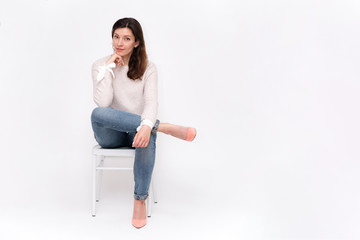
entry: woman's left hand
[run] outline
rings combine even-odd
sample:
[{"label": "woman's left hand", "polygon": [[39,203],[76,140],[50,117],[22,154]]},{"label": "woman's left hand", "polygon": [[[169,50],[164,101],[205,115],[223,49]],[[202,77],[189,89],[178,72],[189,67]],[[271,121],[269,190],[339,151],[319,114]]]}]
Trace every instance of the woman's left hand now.
[{"label": "woman's left hand", "polygon": [[151,133],[151,129],[149,126],[145,125],[143,125],[140,130],[136,133],[132,146],[135,147],[147,147],[150,137]]}]

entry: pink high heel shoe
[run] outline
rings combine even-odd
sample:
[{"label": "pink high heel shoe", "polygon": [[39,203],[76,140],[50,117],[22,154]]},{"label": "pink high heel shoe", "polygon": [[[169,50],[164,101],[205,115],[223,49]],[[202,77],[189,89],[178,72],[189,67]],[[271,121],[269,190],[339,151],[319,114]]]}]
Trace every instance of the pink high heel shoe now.
[{"label": "pink high heel shoe", "polygon": [[196,136],[197,133],[195,128],[189,127],[188,130],[187,136],[185,140],[187,141],[191,141],[189,142],[193,141]]},{"label": "pink high heel shoe", "polygon": [[145,219],[132,219],[132,224],[135,228],[139,229],[145,226],[147,222],[147,221],[146,217]]},{"label": "pink high heel shoe", "polygon": [[[136,219],[132,218],[132,224],[135,228],[139,229],[143,227],[147,224],[147,217],[144,218],[146,219]],[[146,212],[147,205],[147,203],[146,205],[147,201],[145,201],[145,210]]]}]

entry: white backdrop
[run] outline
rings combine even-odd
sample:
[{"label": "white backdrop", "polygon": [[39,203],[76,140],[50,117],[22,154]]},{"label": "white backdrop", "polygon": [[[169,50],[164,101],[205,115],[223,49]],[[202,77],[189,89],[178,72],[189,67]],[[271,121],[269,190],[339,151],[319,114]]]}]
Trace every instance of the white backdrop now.
[{"label": "white backdrop", "polygon": [[[166,233],[177,232],[170,238],[189,239],[360,239],[359,145],[360,55],[360,5],[358,1],[283,0],[161,1],[60,1],[52,0],[8,1],[0,0],[0,104],[1,164],[0,185],[1,196],[0,235],[12,239],[89,239],[94,236],[98,239],[101,234],[94,231],[100,223],[90,217],[91,199],[91,147],[95,144],[90,123],[90,114],[95,105],[92,100],[91,64],[96,60],[111,53],[111,26],[121,17],[134,17],[142,24],[150,60],[156,64],[159,72],[160,110],[159,117],[160,121],[193,126],[198,129],[198,136],[192,144],[159,133],[156,168],[159,202],[154,211],[167,212],[168,224],[153,235],[158,239]],[[108,239],[118,239],[124,232],[118,234],[109,232]],[[81,224],[82,218],[92,222],[87,226]],[[109,184],[106,192],[118,191]],[[177,224],[171,225],[172,218],[179,218]],[[156,219],[147,229],[156,228]],[[193,238],[185,234],[190,232],[198,234]]]}]

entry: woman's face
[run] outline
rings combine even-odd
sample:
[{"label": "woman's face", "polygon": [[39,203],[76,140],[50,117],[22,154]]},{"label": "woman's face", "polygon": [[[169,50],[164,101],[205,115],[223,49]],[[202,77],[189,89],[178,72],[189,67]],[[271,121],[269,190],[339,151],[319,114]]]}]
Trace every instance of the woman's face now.
[{"label": "woman's face", "polygon": [[135,38],[132,32],[129,28],[119,28],[115,30],[113,37],[113,44],[115,52],[122,57],[126,58],[130,58],[131,55],[135,46],[136,48],[139,44],[139,42],[134,40],[136,39]]}]

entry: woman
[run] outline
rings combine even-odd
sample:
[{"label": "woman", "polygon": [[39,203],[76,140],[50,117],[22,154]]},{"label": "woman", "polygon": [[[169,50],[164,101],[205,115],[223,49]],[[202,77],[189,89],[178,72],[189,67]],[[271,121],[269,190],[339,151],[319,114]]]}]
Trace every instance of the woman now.
[{"label": "woman", "polygon": [[146,208],[145,201],[148,195],[148,191],[155,160],[155,153],[157,132],[162,132],[184,140],[191,141],[195,138],[196,132],[195,128],[179,126],[167,123],[160,123],[157,119],[158,104],[157,99],[157,71],[155,65],[148,61],[142,29],[138,21],[132,18],[123,18],[114,23],[112,30],[112,34],[114,54],[95,61],[92,67],[92,75],[94,88],[93,97],[98,107],[93,110],[91,118],[95,139],[103,148],[132,147],[136,148],[134,167],[135,188],[134,193],[134,208],[132,221],[133,227],[140,228],[146,225]]}]

